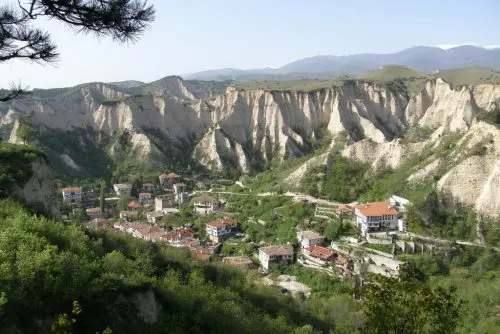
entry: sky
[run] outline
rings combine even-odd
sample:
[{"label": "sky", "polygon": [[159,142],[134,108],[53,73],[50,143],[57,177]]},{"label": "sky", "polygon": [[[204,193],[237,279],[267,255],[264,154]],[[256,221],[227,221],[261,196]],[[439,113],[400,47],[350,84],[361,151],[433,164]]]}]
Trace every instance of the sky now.
[{"label": "sky", "polygon": [[[377,0],[355,0],[349,1],[319,0],[185,0],[149,0],[156,8],[156,20],[137,43],[123,45],[106,38],[97,39],[94,35],[80,35],[71,28],[56,21],[36,20],[35,24],[51,33],[61,55],[56,63],[48,65],[33,64],[18,60],[0,63],[0,87],[5,88],[12,82],[35,88],[65,87],[87,82],[99,81],[104,82],[128,80],[152,81],[168,75],[190,73],[203,70],[230,67],[243,69],[278,67],[298,59],[318,55],[345,55],[361,53],[389,53],[420,45],[449,47],[453,45],[472,44],[483,46],[500,45],[500,21],[497,16],[500,11],[500,1],[496,0]],[[4,0],[0,3],[18,3],[11,0]]]}]

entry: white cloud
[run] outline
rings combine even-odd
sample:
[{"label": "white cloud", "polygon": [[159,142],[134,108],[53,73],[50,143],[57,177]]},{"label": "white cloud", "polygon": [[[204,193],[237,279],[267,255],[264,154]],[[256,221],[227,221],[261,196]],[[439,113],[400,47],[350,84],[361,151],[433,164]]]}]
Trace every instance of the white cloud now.
[{"label": "white cloud", "polygon": [[491,50],[491,49],[495,49],[500,48],[500,45],[479,45],[478,43],[470,42],[466,42],[468,43],[458,44],[446,44],[438,45],[439,48],[446,50],[457,47],[461,46],[465,46],[465,45],[469,46],[473,46],[480,47]]}]

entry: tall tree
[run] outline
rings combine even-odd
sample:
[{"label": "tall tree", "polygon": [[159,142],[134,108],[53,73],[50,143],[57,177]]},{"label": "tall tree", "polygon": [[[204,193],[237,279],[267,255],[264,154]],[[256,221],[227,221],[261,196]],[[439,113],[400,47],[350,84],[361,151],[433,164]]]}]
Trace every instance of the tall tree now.
[{"label": "tall tree", "polygon": [[[34,21],[40,17],[44,17],[61,21],[83,33],[93,33],[98,36],[108,36],[120,42],[134,41],[138,38],[154,19],[154,8],[145,1],[138,0],[18,0],[18,8],[6,5],[0,7],[0,63],[11,60],[20,59],[41,63],[56,61],[59,55],[56,46],[49,33],[33,26]],[[25,90],[18,85],[3,93],[0,97],[0,101],[5,101],[15,98]]]},{"label": "tall tree", "polygon": [[105,190],[106,184],[104,180],[101,180],[100,185],[100,202],[99,202],[101,213],[104,214],[105,210]]},{"label": "tall tree", "polygon": [[456,296],[456,289],[432,288],[426,281],[426,276],[413,265],[407,264],[401,266],[398,278],[383,278],[378,282],[365,285],[360,289],[363,302],[363,307],[367,320],[364,328],[370,333],[377,333],[410,334],[417,333],[434,334],[450,333],[454,332],[460,322],[460,312],[462,301]]}]

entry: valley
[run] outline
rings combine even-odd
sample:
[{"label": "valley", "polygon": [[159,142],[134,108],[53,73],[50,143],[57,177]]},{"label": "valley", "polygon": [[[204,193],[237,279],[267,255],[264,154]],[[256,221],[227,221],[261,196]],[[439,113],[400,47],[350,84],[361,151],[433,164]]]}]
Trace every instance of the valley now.
[{"label": "valley", "polygon": [[[82,328],[123,330],[133,322],[135,331],[182,327],[197,331],[213,329],[211,320],[224,304],[227,321],[218,321],[217,330],[233,330],[238,316],[251,310],[256,314],[246,322],[247,329],[264,318],[263,332],[363,332],[367,327],[369,296],[374,281],[391,289],[411,289],[398,277],[406,277],[406,264],[412,264],[423,277],[420,287],[437,298],[456,285],[471,287],[444,299],[464,298],[471,301],[459,326],[461,331],[494,332],[500,326],[494,314],[499,301],[494,298],[484,305],[476,302],[498,289],[498,263],[500,200],[500,83],[495,82],[495,72],[467,69],[462,74],[426,75],[398,66],[387,66],[359,77],[285,82],[206,82],[169,77],[150,83],[92,83],[64,89],[42,90],[0,105],[0,131],[7,142],[1,142],[2,175],[2,191],[31,209],[21,215],[35,225],[39,235],[48,236],[47,247],[55,242],[58,256],[68,252],[78,256],[80,251],[57,240],[80,240],[94,264],[87,264],[96,280],[113,279],[111,286],[102,286],[98,292],[121,298],[121,303],[98,297],[106,314],[100,322],[85,314],[76,321]],[[80,296],[78,290],[68,299],[62,298],[46,311],[33,306],[32,311],[47,322],[70,300],[78,300],[85,311],[94,306],[95,294]],[[4,199],[3,223],[27,238],[31,227],[14,223],[19,203]],[[186,300],[196,298],[206,304],[203,315],[195,319],[188,317],[196,308]],[[43,230],[45,225],[61,227],[56,240]],[[24,305],[14,285],[6,292],[19,305]],[[51,216],[54,220],[39,220],[32,212]],[[28,331],[39,327],[30,321],[21,327]],[[10,325],[19,326],[20,317],[12,315]],[[209,290],[224,300],[212,303]],[[116,315],[126,309],[131,321]],[[148,302],[150,313],[138,311]],[[21,163],[25,171],[15,174]],[[265,299],[268,307],[257,306]]]}]

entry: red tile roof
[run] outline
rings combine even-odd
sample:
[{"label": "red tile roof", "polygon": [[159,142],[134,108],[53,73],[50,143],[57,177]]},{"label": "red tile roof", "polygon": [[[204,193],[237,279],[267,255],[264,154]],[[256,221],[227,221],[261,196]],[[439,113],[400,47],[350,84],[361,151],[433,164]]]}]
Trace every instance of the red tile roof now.
[{"label": "red tile roof", "polygon": [[252,262],[250,258],[246,257],[224,257],[222,260],[222,262],[237,266],[240,265],[245,265],[247,266],[252,264]]},{"label": "red tile roof", "polygon": [[134,209],[141,208],[142,206],[141,204],[136,201],[130,201],[128,204],[128,208],[130,209]]},{"label": "red tile roof", "polygon": [[96,208],[90,208],[86,209],[86,213],[100,213],[101,211],[102,210],[98,207]]},{"label": "red tile roof", "polygon": [[211,196],[207,195],[203,195],[199,197],[198,196],[195,200],[195,203],[218,203],[218,200],[215,198]]},{"label": "red tile roof", "polygon": [[312,246],[305,249],[307,250],[307,251],[311,256],[319,258],[324,260],[328,260],[329,258],[333,256],[333,252],[331,249],[324,247],[316,246]]},{"label": "red tile roof", "polygon": [[164,173],[160,175],[160,178],[163,179],[171,179],[180,178],[180,176],[178,174],[174,173]]},{"label": "red tile roof", "polygon": [[76,192],[81,191],[81,187],[65,187],[67,188],[62,188],[62,192]]},{"label": "red tile roof", "polygon": [[354,211],[354,208],[352,206],[348,205],[340,205],[336,208],[338,209],[336,210],[342,213],[350,213]]},{"label": "red tile roof", "polygon": [[398,213],[396,209],[391,206],[388,202],[382,201],[380,202],[368,203],[356,206],[356,209],[362,214],[366,217],[373,216],[391,215],[395,215]]},{"label": "red tile roof", "polygon": [[217,220],[212,221],[206,224],[209,226],[211,226],[217,228],[225,228],[233,226],[235,223],[236,222],[230,219],[219,219]]},{"label": "red tile roof", "polygon": [[293,248],[292,246],[288,244],[283,244],[285,245],[276,245],[259,248],[259,250],[260,250],[269,255],[275,255],[279,256],[288,255],[293,255]]}]

